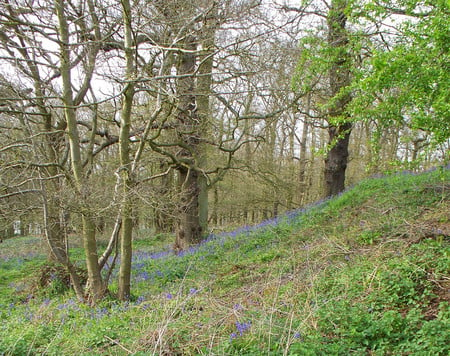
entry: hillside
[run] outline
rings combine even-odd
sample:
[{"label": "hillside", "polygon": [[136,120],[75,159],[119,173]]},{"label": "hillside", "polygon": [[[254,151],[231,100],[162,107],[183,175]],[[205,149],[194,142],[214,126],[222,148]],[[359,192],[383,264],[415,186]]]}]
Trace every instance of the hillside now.
[{"label": "hillside", "polygon": [[[65,288],[56,268],[46,265],[38,237],[9,239],[0,245],[0,355],[11,355],[267,355],[447,355],[450,351],[449,335],[450,329],[450,283],[449,272],[450,242],[450,170],[439,169],[419,175],[406,173],[366,180],[337,197],[258,225],[210,237],[206,242],[178,255],[160,247],[167,243],[151,236],[136,238],[133,265],[133,300],[128,303],[118,302],[112,297],[93,308],[76,302],[73,294]],[[44,271],[51,271],[46,287],[39,287]],[[80,253],[80,249],[74,248],[73,254]],[[111,285],[112,295],[117,286]]]}]

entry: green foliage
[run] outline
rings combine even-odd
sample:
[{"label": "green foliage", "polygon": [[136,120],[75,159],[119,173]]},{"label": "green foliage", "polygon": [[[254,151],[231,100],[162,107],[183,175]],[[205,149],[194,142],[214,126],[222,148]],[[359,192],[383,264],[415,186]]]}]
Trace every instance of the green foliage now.
[{"label": "green foliage", "polygon": [[420,175],[398,174],[376,179],[368,179],[340,196],[283,219],[263,223],[257,228],[243,228],[238,231],[219,236],[180,255],[160,251],[163,241],[146,240],[142,237],[137,241],[133,266],[133,299],[129,302],[118,302],[112,295],[94,307],[76,303],[73,293],[58,293],[48,284],[49,292],[32,290],[27,271],[40,271],[44,260],[35,257],[27,260],[9,257],[0,260],[2,287],[0,295],[0,354],[9,355],[35,354],[124,355],[131,353],[137,355],[175,354],[278,355],[388,355],[447,355],[450,351],[446,338],[449,328],[450,310],[445,291],[448,286],[450,248],[447,236],[450,172],[444,169]]},{"label": "green foliage", "polygon": [[352,114],[358,118],[370,120],[377,119],[382,128],[398,123],[405,124],[412,128],[426,131],[432,134],[436,142],[445,142],[450,136],[448,121],[450,114],[450,95],[448,89],[450,85],[449,48],[450,38],[449,17],[450,9],[446,1],[436,1],[403,0],[391,5],[391,1],[369,2],[364,13],[370,20],[377,21],[391,16],[391,8],[403,10],[411,18],[400,26],[398,39],[389,50],[381,48],[373,48],[371,57],[361,71],[361,75],[356,77],[353,86],[355,95],[351,107]]}]

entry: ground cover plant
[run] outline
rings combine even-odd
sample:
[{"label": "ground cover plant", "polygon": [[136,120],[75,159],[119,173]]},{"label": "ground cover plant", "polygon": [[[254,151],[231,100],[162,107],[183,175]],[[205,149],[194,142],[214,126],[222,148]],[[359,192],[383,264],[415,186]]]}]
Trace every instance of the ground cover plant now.
[{"label": "ground cover plant", "polygon": [[[209,237],[205,242],[179,254],[174,254],[164,241],[141,234],[134,242],[132,301],[119,303],[114,297],[117,287],[113,281],[110,297],[93,307],[77,303],[73,292],[66,287],[58,269],[47,264],[40,237],[6,239],[0,247],[0,355],[327,355],[447,355],[450,351],[448,339],[450,328],[449,292],[450,171],[444,168],[423,174],[399,174],[366,180],[337,197],[260,224]],[[41,282],[44,270],[47,274],[45,286]]]}]

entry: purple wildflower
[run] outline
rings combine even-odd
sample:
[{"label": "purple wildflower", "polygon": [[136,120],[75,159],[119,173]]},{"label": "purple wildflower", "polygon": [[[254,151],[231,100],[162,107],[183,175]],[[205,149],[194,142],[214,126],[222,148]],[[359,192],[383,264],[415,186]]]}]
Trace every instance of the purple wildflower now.
[{"label": "purple wildflower", "polygon": [[144,271],[140,273],[139,276],[142,280],[146,281],[150,279],[151,278],[148,272],[146,271]]},{"label": "purple wildflower", "polygon": [[240,323],[238,320],[236,323],[236,328],[240,336],[242,336],[245,332],[249,330],[251,326],[251,322],[250,321],[248,322]]},{"label": "purple wildflower", "polygon": [[238,337],[236,333],[235,334],[234,332],[230,334],[230,342],[234,339],[236,339]]},{"label": "purple wildflower", "polygon": [[33,320],[33,318],[34,314],[30,311],[28,310],[27,309],[24,313],[25,320],[29,321]]},{"label": "purple wildflower", "polygon": [[109,312],[106,307],[101,307],[103,308],[99,308],[98,307],[97,312],[95,316],[96,319],[100,319],[104,316],[105,316],[109,314]]}]

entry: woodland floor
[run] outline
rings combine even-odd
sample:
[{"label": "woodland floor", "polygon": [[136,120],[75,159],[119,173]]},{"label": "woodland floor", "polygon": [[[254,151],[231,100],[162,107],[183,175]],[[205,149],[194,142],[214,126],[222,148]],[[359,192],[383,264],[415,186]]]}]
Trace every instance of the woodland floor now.
[{"label": "woodland floor", "polygon": [[[134,242],[132,301],[125,303],[117,301],[114,296],[117,288],[113,271],[110,289],[112,295],[95,307],[77,303],[64,275],[59,268],[46,262],[42,240],[38,237],[24,237],[5,240],[0,246],[0,355],[399,355],[448,355],[450,351],[450,280],[449,275],[450,241],[450,171],[444,168],[421,174],[400,174],[366,180],[337,197],[253,226],[210,237],[203,243],[177,255],[169,251],[170,237],[140,231]],[[82,251],[73,236],[71,255],[81,261]]]}]

